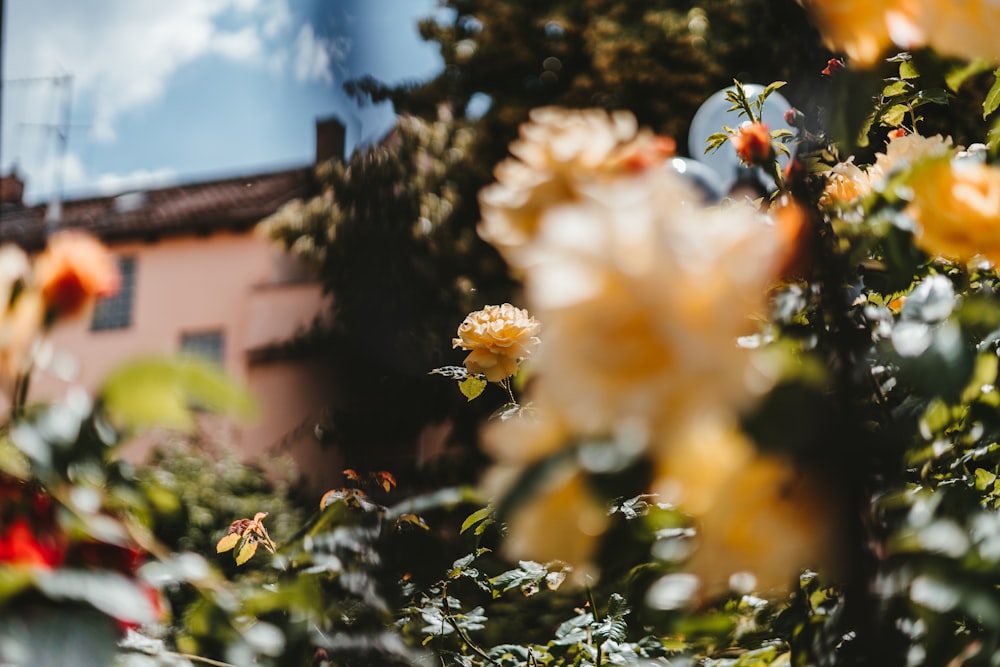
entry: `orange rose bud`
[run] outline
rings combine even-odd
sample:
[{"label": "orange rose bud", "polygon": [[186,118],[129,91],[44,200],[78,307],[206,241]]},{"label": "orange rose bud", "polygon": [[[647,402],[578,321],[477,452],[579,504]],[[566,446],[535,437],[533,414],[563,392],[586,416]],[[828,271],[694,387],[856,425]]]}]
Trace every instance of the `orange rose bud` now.
[{"label": "orange rose bud", "polygon": [[69,317],[80,313],[97,298],[113,295],[119,287],[120,277],[115,263],[105,247],[94,237],[75,231],[64,231],[53,235],[49,240],[47,248],[38,257],[35,264],[35,272],[37,283],[50,316]]},{"label": "orange rose bud", "polygon": [[907,131],[903,128],[896,128],[896,129],[889,131],[887,136],[890,141],[896,139],[903,137],[907,135]]},{"label": "orange rose bud", "polygon": [[748,165],[758,165],[774,158],[774,151],[771,141],[769,125],[757,121],[752,123],[746,123],[741,126],[736,134],[730,138],[742,162]]}]

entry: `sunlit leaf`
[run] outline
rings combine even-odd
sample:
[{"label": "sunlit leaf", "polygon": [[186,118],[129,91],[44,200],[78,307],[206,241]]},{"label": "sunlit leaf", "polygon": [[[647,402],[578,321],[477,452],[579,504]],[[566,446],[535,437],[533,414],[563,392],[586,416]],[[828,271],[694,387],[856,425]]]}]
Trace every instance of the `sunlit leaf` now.
[{"label": "sunlit leaf", "polygon": [[493,511],[491,507],[487,506],[476,511],[469,515],[463,522],[460,529],[460,533],[464,533],[473,526],[491,517]]},{"label": "sunlit leaf", "polygon": [[994,71],[995,81],[988,92],[983,102],[983,118],[985,119],[997,109],[1000,104],[1000,67]]},{"label": "sunlit leaf", "polygon": [[220,539],[216,547],[218,553],[223,553],[235,548],[241,537],[239,534],[234,532],[227,535]]},{"label": "sunlit leaf", "polygon": [[236,565],[242,565],[252,558],[256,551],[257,550],[258,542],[252,539],[247,539],[240,549],[236,557]]},{"label": "sunlit leaf", "polygon": [[458,383],[459,388],[462,393],[470,402],[482,394],[487,385],[487,380],[475,376],[471,376]]},{"label": "sunlit leaf", "polygon": [[978,490],[982,491],[986,491],[992,488],[997,478],[996,474],[981,468],[977,468],[975,471],[975,485]]}]

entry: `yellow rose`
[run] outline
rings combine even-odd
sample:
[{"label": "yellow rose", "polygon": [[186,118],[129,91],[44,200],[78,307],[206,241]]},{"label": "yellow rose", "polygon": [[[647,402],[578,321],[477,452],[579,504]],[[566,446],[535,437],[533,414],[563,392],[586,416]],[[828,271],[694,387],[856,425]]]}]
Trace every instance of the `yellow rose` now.
[{"label": "yellow rose", "polygon": [[752,330],[750,318],[763,310],[766,292],[783,257],[777,227],[765,223],[751,207],[739,205],[710,211],[671,199],[678,179],[665,170],[655,176],[591,188],[585,201],[555,208],[546,214],[542,234],[534,243],[533,262],[527,265],[525,285],[529,305],[546,327],[546,342],[536,358],[536,398],[564,416],[581,434],[613,434],[624,424],[642,423],[653,433],[703,412],[743,408],[762,387],[760,370],[735,341]]},{"label": "yellow rose", "polygon": [[996,39],[1000,31],[1000,5],[991,0],[921,0],[921,19],[923,28],[930,46],[943,55],[955,56],[971,60],[979,58],[995,62],[1000,60],[1000,40]]},{"label": "yellow rose", "polygon": [[514,560],[531,560],[539,562],[563,561],[573,567],[572,578],[579,583],[585,582],[588,575],[595,575],[591,563],[600,539],[610,522],[606,508],[592,496],[582,473],[567,468],[546,482],[545,490],[516,510],[508,523],[508,534],[504,547],[505,555]]},{"label": "yellow rose", "polygon": [[697,516],[707,512],[732,481],[733,477],[753,458],[754,446],[737,428],[720,419],[705,419],[693,424],[681,434],[665,442],[658,443],[654,453],[656,468],[652,491],[658,494],[662,500],[677,506],[686,513]]},{"label": "yellow rose", "polygon": [[838,568],[841,519],[838,498],[822,481],[798,469],[788,461],[772,457],[761,456],[744,465],[727,482],[723,491],[711,506],[698,520],[698,548],[686,568],[701,579],[703,594],[710,597],[727,591],[731,575],[749,573],[756,584],[750,587],[760,594],[785,593],[794,585],[800,572],[807,567],[833,573]]},{"label": "yellow rose", "polygon": [[924,41],[924,34],[920,28],[918,0],[800,0],[801,4],[810,12],[826,44],[831,50],[846,54],[854,65],[869,66],[876,62],[893,43],[905,49],[917,47]]},{"label": "yellow rose", "polygon": [[927,137],[914,133],[910,133],[892,138],[888,141],[885,153],[877,153],[875,162],[868,170],[867,175],[872,185],[876,187],[896,171],[910,167],[926,159],[950,155],[954,152],[951,138],[938,135]]},{"label": "yellow rose", "polygon": [[458,329],[458,338],[453,339],[453,347],[471,351],[463,362],[470,372],[485,374],[488,381],[498,382],[514,374],[521,359],[529,356],[538,344],[539,340],[536,335],[540,327],[539,323],[524,310],[507,303],[500,305],[492,305],[468,315]]},{"label": "yellow rose", "polygon": [[836,164],[827,176],[827,182],[819,203],[825,206],[849,204],[868,194],[871,190],[871,183],[867,173],[854,164],[852,160]]},{"label": "yellow rose", "polygon": [[969,160],[956,162],[941,157],[918,167],[907,182],[913,191],[913,199],[906,211],[917,223],[916,244],[930,254],[963,262],[980,254],[995,263],[1000,263],[1000,169]]},{"label": "yellow rose", "polygon": [[635,117],[629,112],[619,111],[610,114],[600,109],[570,110],[551,107],[532,110],[529,122],[520,127],[520,139],[509,147],[513,157],[500,163],[495,170],[496,183],[483,189],[479,197],[482,216],[479,232],[482,237],[496,247],[515,268],[519,267],[522,247],[533,240],[539,229],[542,215],[551,207],[579,200],[587,183],[615,178],[659,167],[674,153],[674,142],[670,139],[638,131]]}]

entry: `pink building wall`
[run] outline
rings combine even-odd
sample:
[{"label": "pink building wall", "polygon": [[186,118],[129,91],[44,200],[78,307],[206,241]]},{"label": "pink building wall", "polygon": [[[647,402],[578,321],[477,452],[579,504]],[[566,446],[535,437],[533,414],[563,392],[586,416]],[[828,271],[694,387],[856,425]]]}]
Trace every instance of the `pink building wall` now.
[{"label": "pink building wall", "polygon": [[[312,429],[330,396],[322,368],[309,361],[252,355],[253,351],[284,342],[309,326],[316,315],[330,312],[319,283],[302,279],[304,272],[267,241],[251,232],[220,231],[207,235],[172,236],[153,242],[125,242],[110,246],[115,255],[135,257],[135,284],[131,327],[92,331],[89,316],[57,327],[50,339],[56,354],[73,356],[79,365],[78,383],[95,392],[108,372],[123,361],[146,356],[178,354],[183,334],[222,330],[224,341],[223,367],[228,376],[246,385],[256,397],[260,410],[255,420],[246,424],[219,423],[211,430],[222,446],[235,447],[246,460],[263,462],[278,453],[291,453],[311,489],[319,492],[340,480],[340,466],[334,451],[321,449]],[[53,398],[66,390],[66,383],[41,373],[32,384],[32,398]],[[123,448],[124,457],[141,461],[156,440],[147,436]]]}]

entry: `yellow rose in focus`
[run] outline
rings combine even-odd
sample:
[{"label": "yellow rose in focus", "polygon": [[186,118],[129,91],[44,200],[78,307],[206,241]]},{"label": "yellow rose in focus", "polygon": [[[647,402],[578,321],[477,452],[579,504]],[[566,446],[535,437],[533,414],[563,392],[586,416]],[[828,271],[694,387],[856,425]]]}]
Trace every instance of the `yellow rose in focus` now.
[{"label": "yellow rose in focus", "polygon": [[953,161],[946,159],[935,159],[917,168],[907,183],[913,189],[913,199],[907,210],[918,226],[915,239],[917,245],[930,254],[960,261],[967,261],[980,254],[994,263],[1000,263],[1000,169],[973,161]]},{"label": "yellow rose in focus", "polygon": [[582,473],[568,468],[545,482],[545,490],[516,510],[507,523],[509,530],[504,549],[506,557],[516,560],[531,560],[539,562],[563,561],[573,567],[572,578],[579,583],[584,582],[587,575],[596,575],[591,564],[602,536],[610,521],[605,507],[595,499],[588,488]]},{"label": "yellow rose in focus", "polygon": [[491,305],[468,315],[458,329],[458,338],[453,339],[453,347],[471,351],[463,362],[470,372],[484,374],[489,382],[498,382],[511,376],[516,372],[521,359],[528,357],[540,343],[536,335],[540,327],[539,323],[524,310],[507,303],[501,305]]},{"label": "yellow rose in focus", "polygon": [[803,569],[820,569],[825,572],[836,572],[839,564],[840,524],[838,498],[822,482],[778,458],[762,456],[753,460],[730,478],[722,493],[698,521],[698,548],[688,564],[688,570],[700,577],[703,595],[713,597],[728,590],[731,575],[747,573],[753,577],[752,589],[759,594],[782,594],[790,589]]},{"label": "yellow rose in focus", "polygon": [[801,4],[811,13],[825,43],[831,50],[846,54],[853,63],[864,66],[873,65],[893,43],[905,50],[920,45],[925,40],[920,26],[918,0],[799,0]]}]

